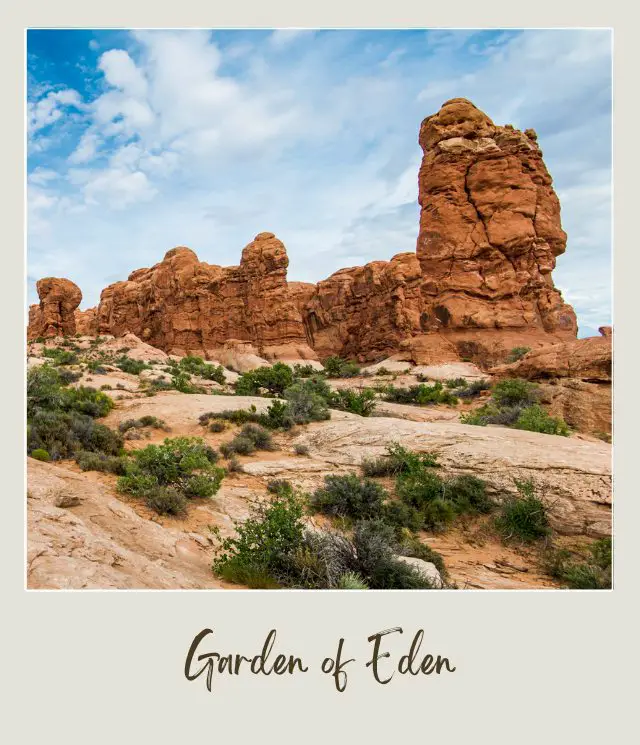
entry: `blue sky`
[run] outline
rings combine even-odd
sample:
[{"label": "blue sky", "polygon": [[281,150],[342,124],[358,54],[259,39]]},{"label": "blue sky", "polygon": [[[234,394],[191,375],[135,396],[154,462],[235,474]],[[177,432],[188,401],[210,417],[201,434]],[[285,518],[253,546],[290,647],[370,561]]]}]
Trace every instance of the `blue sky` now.
[{"label": "blue sky", "polygon": [[28,302],[38,301],[34,281],[43,276],[67,276],[83,289],[83,308],[95,305],[104,286],[127,277],[132,270],[157,263],[171,246],[188,245],[203,261],[219,265],[237,265],[242,248],[260,231],[273,231],[288,247],[290,280],[317,281],[342,268],[414,250],[418,230],[417,175],[421,154],[417,139],[420,122],[449,98],[467,96],[497,123],[535,129],[562,205],[562,223],[569,236],[567,253],[558,260],[554,281],[578,313],[581,336],[611,322],[611,35],[604,30],[218,31],[137,31],[31,30],[27,36],[28,94]]}]

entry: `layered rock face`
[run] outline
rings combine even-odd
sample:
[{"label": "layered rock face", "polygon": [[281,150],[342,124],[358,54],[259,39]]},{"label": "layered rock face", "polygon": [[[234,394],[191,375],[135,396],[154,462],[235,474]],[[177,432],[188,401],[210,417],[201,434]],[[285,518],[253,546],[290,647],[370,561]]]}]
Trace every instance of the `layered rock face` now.
[{"label": "layered rock face", "polygon": [[51,337],[76,334],[75,312],[82,299],[82,294],[79,288],[68,279],[48,277],[39,280],[36,285],[40,303],[31,305],[29,309],[29,326],[28,335],[30,339],[42,336]]},{"label": "layered rock face", "polygon": [[[270,359],[321,359],[333,354],[369,361],[391,356],[424,365],[467,358],[485,366],[501,363],[510,349],[521,344],[535,348],[575,338],[577,328],[574,310],[563,302],[550,277],[557,256],[565,250],[566,236],[560,224],[560,207],[533,131],[497,126],[467,99],[453,99],[422,123],[419,139],[424,155],[418,178],[418,194],[421,211],[416,253],[402,253],[390,259],[339,271],[317,284],[287,282],[288,259],[284,245],[271,233],[261,233],[243,250],[240,266],[225,268],[200,262],[191,249],[181,247],[170,250],[160,264],[133,272],[128,279],[105,288],[98,308],[76,313],[76,325],[84,333],[134,334],[167,352],[197,351],[214,358],[236,345]],[[38,318],[29,327],[29,337],[34,339]],[[63,322],[48,325],[61,331]]]},{"label": "layered rock face", "polygon": [[271,233],[261,233],[243,250],[240,266],[226,268],[201,262],[193,251],[185,247],[171,249],[160,263],[151,268],[134,271],[126,281],[109,286],[102,292],[94,323],[95,333],[108,333],[119,336],[129,331],[152,345],[173,353],[201,351],[213,356],[231,340],[254,345],[261,353],[269,357],[313,358],[314,354],[308,347],[302,318],[286,280],[288,258],[283,244]]}]

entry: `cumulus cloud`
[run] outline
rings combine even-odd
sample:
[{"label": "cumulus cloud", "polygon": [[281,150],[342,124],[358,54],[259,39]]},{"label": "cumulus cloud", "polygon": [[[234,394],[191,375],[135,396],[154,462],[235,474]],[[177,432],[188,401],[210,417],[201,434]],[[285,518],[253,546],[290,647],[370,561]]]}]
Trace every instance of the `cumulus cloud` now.
[{"label": "cumulus cloud", "polygon": [[[318,32],[282,29],[273,32],[135,31],[113,44],[98,31],[91,51],[102,51],[86,90],[74,84],[52,90],[44,73],[30,81],[29,274],[63,275],[68,270],[82,288],[86,304],[96,303],[101,287],[139,267],[152,264],[172,245],[190,245],[204,261],[236,265],[242,248],[260,231],[272,230],[285,242],[290,257],[289,278],[315,282],[342,267],[414,250],[418,230],[417,175],[421,154],[417,141],[420,121],[451,97],[468,96],[498,123],[535,128],[561,200],[563,223],[569,235],[568,252],[559,259],[554,278],[578,311],[582,327],[606,324],[610,313],[610,34],[601,31],[415,32]],[[59,130],[70,131],[68,147],[57,146]]]}]

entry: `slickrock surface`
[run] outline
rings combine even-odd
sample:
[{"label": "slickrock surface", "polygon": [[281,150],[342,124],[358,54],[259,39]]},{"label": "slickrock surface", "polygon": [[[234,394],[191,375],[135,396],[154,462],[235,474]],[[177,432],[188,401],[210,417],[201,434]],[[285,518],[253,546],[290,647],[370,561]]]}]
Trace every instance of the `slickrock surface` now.
[{"label": "slickrock surface", "polygon": [[299,437],[299,442],[309,446],[311,457],[338,466],[358,466],[363,459],[384,454],[387,444],[394,440],[411,450],[437,453],[439,461],[447,471],[477,475],[499,489],[515,493],[514,479],[533,479],[538,487],[537,492],[547,504],[552,525],[558,532],[569,535],[607,536],[611,534],[611,447],[605,443],[593,442],[491,426],[479,427],[446,421],[418,422],[374,417],[327,422]]},{"label": "slickrock surface", "polygon": [[389,261],[375,261],[360,267],[342,269],[317,284],[287,281],[288,257],[283,243],[271,233],[261,233],[243,249],[239,266],[222,267],[201,262],[189,247],[172,248],[156,266],[135,271],[127,279],[104,288],[97,308],[73,313],[80,301],[69,289],[57,294],[42,286],[40,311],[30,313],[29,338],[73,332],[121,336],[128,332],[171,354],[198,353],[245,370],[276,359],[314,361],[334,354],[370,362],[389,357],[424,365],[470,360],[485,366],[500,364],[515,345],[536,348],[576,337],[576,317],[571,307],[564,303],[551,278],[556,259],[566,248],[566,236],[561,227],[560,208],[533,129],[520,132],[509,125],[497,126],[467,99],[453,99],[421,124],[419,141],[424,154],[417,181],[417,194],[421,209],[416,251],[397,254]]},{"label": "slickrock surface", "polygon": [[[158,588],[211,588],[224,586],[210,571],[210,545],[203,539],[197,540],[185,533],[166,527],[140,516],[130,507],[114,496],[95,474],[78,473],[60,466],[28,459],[29,495],[27,499],[28,560],[27,575],[28,587],[34,589],[46,588],[77,589],[86,587],[107,589]],[[57,507],[56,503],[70,503],[70,507]]]}]

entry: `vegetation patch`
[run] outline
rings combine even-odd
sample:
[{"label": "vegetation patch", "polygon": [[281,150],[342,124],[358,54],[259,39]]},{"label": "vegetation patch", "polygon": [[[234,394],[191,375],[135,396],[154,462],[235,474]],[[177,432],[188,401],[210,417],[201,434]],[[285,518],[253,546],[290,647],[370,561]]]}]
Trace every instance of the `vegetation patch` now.
[{"label": "vegetation patch", "polygon": [[332,356],[323,361],[323,365],[326,375],[330,378],[349,378],[358,376],[362,374],[360,366],[355,363],[344,359],[338,356]]},{"label": "vegetation patch", "polygon": [[[133,458],[126,475],[118,479],[118,488],[121,492],[144,498],[149,506],[162,514],[176,514],[184,508],[183,499],[206,498],[213,496],[219,490],[224,474],[224,469],[215,466],[218,454],[199,438],[180,437],[171,439],[167,437],[162,445],[150,445],[132,453]],[[181,498],[175,497],[177,492]]]},{"label": "vegetation patch", "polygon": [[532,542],[545,538],[551,533],[545,504],[535,494],[535,486],[532,480],[515,482],[519,494],[505,499],[501,505],[499,513],[495,521],[496,528],[505,542],[513,541]]},{"label": "vegetation patch", "polygon": [[597,540],[589,546],[581,550],[551,549],[546,556],[545,567],[549,574],[570,589],[610,589],[612,585],[612,541],[609,537]]},{"label": "vegetation patch", "polygon": [[445,388],[440,381],[436,381],[433,385],[427,385],[423,383],[406,388],[397,387],[390,385],[383,389],[383,400],[396,403],[424,405],[435,404],[457,405],[458,401],[457,396],[449,390]]}]

